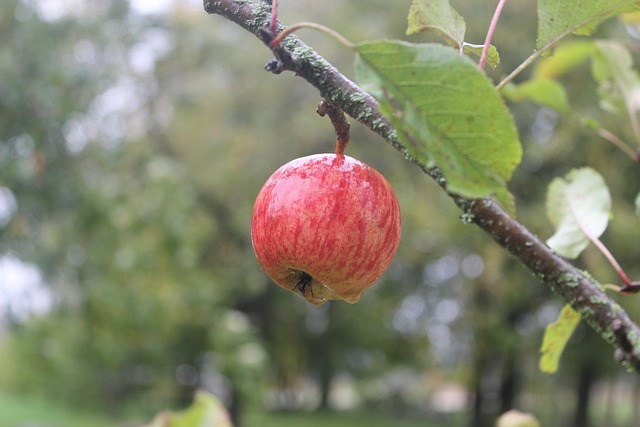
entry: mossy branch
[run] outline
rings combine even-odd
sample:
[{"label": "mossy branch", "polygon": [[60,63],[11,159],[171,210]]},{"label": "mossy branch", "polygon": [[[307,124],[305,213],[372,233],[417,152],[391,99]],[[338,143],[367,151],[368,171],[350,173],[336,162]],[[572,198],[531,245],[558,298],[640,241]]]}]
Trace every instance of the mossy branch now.
[{"label": "mossy branch", "polygon": [[[640,374],[640,329],[629,317],[623,308],[602,291],[600,285],[592,278],[555,253],[543,242],[523,225],[508,215],[498,204],[488,199],[470,200],[448,193],[463,212],[464,217],[487,232],[498,244],[517,259],[575,310],[580,313],[587,324],[604,340],[614,347],[616,360],[630,370]],[[406,158],[420,167],[446,190],[446,181],[437,168],[426,168],[410,156],[401,145],[391,124],[380,112],[378,102],[298,38],[292,35],[287,37],[273,50],[277,58],[268,64],[267,69],[275,73],[290,71],[301,77],[318,90],[320,96],[341,108],[344,112],[376,133],[401,152]],[[252,3],[246,0],[204,0],[204,8],[208,13],[219,15],[239,25],[260,39],[268,46],[274,37],[269,30],[272,6],[267,2]]]}]

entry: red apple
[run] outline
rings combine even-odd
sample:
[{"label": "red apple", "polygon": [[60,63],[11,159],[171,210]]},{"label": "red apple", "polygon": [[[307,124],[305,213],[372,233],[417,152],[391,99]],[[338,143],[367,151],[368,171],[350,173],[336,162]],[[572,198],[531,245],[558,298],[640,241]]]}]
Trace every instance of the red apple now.
[{"label": "red apple", "polygon": [[375,283],[387,269],[395,256],[401,233],[401,221],[398,201],[391,186],[379,172],[354,158],[340,154],[319,154],[293,160],[280,168],[269,178],[261,190],[254,205],[251,229],[252,241],[257,258],[266,274],[282,287],[301,294],[311,303],[319,305],[329,300],[341,299],[354,304],[364,291]]}]

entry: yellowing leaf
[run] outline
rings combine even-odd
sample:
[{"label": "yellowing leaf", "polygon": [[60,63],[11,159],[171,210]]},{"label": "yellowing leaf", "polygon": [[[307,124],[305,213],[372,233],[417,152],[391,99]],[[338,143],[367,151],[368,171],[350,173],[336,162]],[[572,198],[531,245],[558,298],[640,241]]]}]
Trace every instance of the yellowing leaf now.
[{"label": "yellowing leaf", "polygon": [[619,17],[621,21],[622,22],[626,24],[636,24],[640,23],[640,12],[629,12],[627,13],[622,13]]},{"label": "yellowing leaf", "polygon": [[593,47],[593,42],[589,40],[574,40],[562,44],[555,50],[553,55],[542,59],[538,62],[533,71],[533,79],[555,79],[562,76],[576,67],[583,63],[591,56]]},{"label": "yellowing leaf", "polygon": [[565,305],[560,314],[557,321],[547,326],[543,339],[543,342],[540,350],[541,354],[539,365],[540,370],[544,373],[552,374],[556,372],[558,368],[561,355],[568,341],[581,320],[581,316],[569,306]]},{"label": "yellowing leaf", "polygon": [[233,427],[229,416],[225,408],[214,395],[203,391],[198,391],[195,396],[193,404],[188,408],[182,411],[172,412],[163,412],[159,414],[154,418],[153,422],[145,427]]},{"label": "yellowing leaf", "polygon": [[541,105],[547,106],[559,112],[569,112],[569,106],[566,93],[563,87],[556,80],[542,79],[532,79],[518,85],[513,84],[508,86],[503,89],[503,95],[508,99],[512,101],[517,101],[530,100],[536,102]]}]

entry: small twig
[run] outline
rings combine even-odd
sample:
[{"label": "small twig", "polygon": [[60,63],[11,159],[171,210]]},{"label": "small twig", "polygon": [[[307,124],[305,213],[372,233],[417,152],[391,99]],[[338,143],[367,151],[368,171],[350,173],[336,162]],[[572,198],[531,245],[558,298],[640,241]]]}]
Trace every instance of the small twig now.
[{"label": "small twig", "polygon": [[591,17],[590,19],[586,19],[563,32],[549,41],[539,49],[535,51],[517,67],[505,78],[496,86],[497,90],[501,90],[503,88],[509,83],[519,74],[545,52],[555,47],[558,43],[578,29],[588,24],[598,17]]},{"label": "small twig", "polygon": [[623,286],[620,290],[620,292],[624,294],[634,294],[640,292],[640,281],[635,281],[630,283],[630,285]]},{"label": "small twig", "polygon": [[501,0],[497,6],[491,21],[485,40],[481,56],[479,63],[479,69],[483,71],[485,64],[486,60],[495,29],[496,29],[499,18],[504,5],[507,0]]},{"label": "small twig", "polygon": [[322,100],[315,111],[322,117],[328,115],[332,124],[334,127],[337,139],[336,140],[335,154],[343,154],[349,141],[350,135],[350,123],[347,121],[343,111],[336,105],[326,100]]},{"label": "small twig", "polygon": [[519,74],[545,52],[549,50],[559,43],[563,39],[572,33],[576,27],[569,29],[549,41],[540,49],[535,51],[517,67],[504,79],[496,86],[497,91],[503,88],[515,78]]},{"label": "small twig", "polygon": [[625,286],[624,286],[622,292],[626,288],[633,287],[632,283],[620,265],[612,254],[608,249],[599,239],[594,236],[587,234],[587,236],[592,242],[602,253],[607,259],[616,271],[621,280]]},{"label": "small twig", "polygon": [[635,293],[640,291],[640,287],[635,283],[630,280],[621,266],[613,255],[597,236],[590,231],[579,219],[580,218],[575,211],[574,207],[570,203],[569,206],[573,213],[573,215],[580,229],[585,235],[600,251],[610,263],[618,275],[623,284],[623,286],[617,290],[625,294]]},{"label": "small twig", "polygon": [[619,137],[608,130],[600,127],[597,131],[598,135],[611,143],[622,151],[634,161],[640,164],[640,152],[630,147],[621,139]]},{"label": "small twig", "polygon": [[629,119],[637,144],[640,144],[640,124],[638,121],[637,112],[637,108],[632,104],[636,101],[626,100],[625,105]]},{"label": "small twig", "polygon": [[271,34],[275,37],[277,33],[278,8],[278,0],[272,0],[272,11],[271,20],[269,28],[271,32]]},{"label": "small twig", "polygon": [[592,234],[589,230],[584,227],[582,223],[578,221],[578,224],[582,231],[586,236],[600,251],[614,268],[624,285],[620,292],[623,292],[625,288],[633,287],[632,283],[622,268],[613,255],[608,249],[602,242],[599,238]]},{"label": "small twig", "polygon": [[333,38],[346,47],[350,49],[353,49],[355,45],[345,37],[330,28],[320,24],[312,22],[299,22],[301,23],[292,24],[280,33],[270,42],[269,46],[272,50],[286,37],[299,29],[306,28],[317,30]]}]

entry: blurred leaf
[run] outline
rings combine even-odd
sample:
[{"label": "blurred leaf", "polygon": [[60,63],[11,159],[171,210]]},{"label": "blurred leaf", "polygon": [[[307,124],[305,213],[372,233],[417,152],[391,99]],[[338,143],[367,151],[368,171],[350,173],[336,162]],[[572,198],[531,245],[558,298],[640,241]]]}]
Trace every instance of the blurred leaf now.
[{"label": "blurred leaf", "polygon": [[531,79],[519,85],[512,84],[503,89],[503,95],[508,99],[512,101],[517,101],[530,100],[551,108],[560,112],[569,112],[569,107],[567,97],[564,87],[555,80],[543,79]]},{"label": "blurred leaf", "polygon": [[491,82],[470,59],[461,55],[454,49],[436,44],[415,44],[393,41],[379,41],[360,44],[357,48],[356,72],[360,83],[380,100],[383,111],[394,125],[402,142],[408,151],[426,166],[437,165],[446,177],[449,191],[468,197],[484,197],[494,194],[507,208],[511,208],[511,198],[506,188],[506,183],[521,159],[522,152],[514,122],[502,99]]},{"label": "blurred leaf", "polygon": [[640,192],[635,199],[635,205],[636,213],[639,217],[640,215]]},{"label": "blurred leaf", "polygon": [[622,22],[626,24],[636,24],[640,23],[640,12],[628,12],[626,13],[622,13],[619,17],[621,21]]},{"label": "blurred leaf", "polygon": [[633,67],[633,60],[629,52],[621,43],[615,41],[601,40],[595,43],[592,59],[592,69],[595,80],[599,83],[599,92],[601,105],[606,111],[617,112],[628,110],[630,114],[636,114],[640,104],[640,77]]},{"label": "blurred leaf", "polygon": [[624,13],[619,16],[620,21],[624,26],[627,31],[634,39],[638,39],[640,34],[640,12],[631,12],[627,13]]},{"label": "blurred leaf", "polygon": [[463,42],[466,29],[466,25],[464,20],[450,5],[448,0],[413,0],[409,11],[408,22],[407,35],[411,35],[422,31],[429,30],[437,32],[447,39],[448,42],[455,47],[461,46]]},{"label": "blurred leaf", "polygon": [[573,170],[563,178],[557,178],[553,180],[549,187],[547,195],[547,213],[552,223],[556,228],[556,233],[547,240],[547,244],[564,257],[572,259],[577,257],[588,245],[590,241],[584,231],[597,238],[604,232],[607,227],[611,208],[611,198],[607,187],[603,179],[597,172],[590,168],[582,168]]},{"label": "blurred leaf", "polygon": [[157,415],[151,423],[146,427],[233,427],[228,414],[224,407],[214,395],[203,391],[198,391],[195,396],[193,404],[188,408],[182,411],[174,412],[163,412]]},{"label": "blurred leaf", "polygon": [[562,76],[575,68],[585,61],[591,56],[593,47],[593,42],[589,40],[574,40],[562,44],[555,50],[552,56],[542,58],[537,64],[533,71],[533,79],[554,79]]},{"label": "blurred leaf", "polygon": [[567,32],[579,35],[590,35],[604,20],[621,13],[640,9],[640,2],[636,0],[539,0],[538,5],[538,17],[539,21],[536,48],[541,48],[548,42]]},{"label": "blurred leaf", "polygon": [[540,427],[540,424],[536,417],[531,414],[522,412],[515,410],[511,410],[506,412],[499,417],[496,423],[496,427]]},{"label": "blurred leaf", "polygon": [[539,366],[540,370],[544,373],[553,374],[558,370],[559,362],[562,353],[568,341],[580,322],[581,316],[568,305],[565,305],[562,310],[556,322],[554,322],[546,327],[540,351],[541,355]]},{"label": "blurred leaf", "polygon": [[[500,61],[500,57],[498,51],[494,45],[490,45],[487,55],[487,63],[494,68],[496,68]],[[476,45],[467,43],[463,43],[463,49],[466,54],[471,53],[479,57],[481,57],[484,45]]]}]

